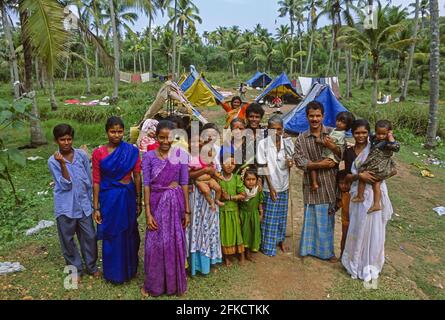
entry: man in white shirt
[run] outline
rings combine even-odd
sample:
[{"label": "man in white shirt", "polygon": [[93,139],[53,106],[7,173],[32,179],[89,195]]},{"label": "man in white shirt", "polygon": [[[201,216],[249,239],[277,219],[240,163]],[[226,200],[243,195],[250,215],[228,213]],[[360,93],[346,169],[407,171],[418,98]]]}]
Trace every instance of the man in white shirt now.
[{"label": "man in white shirt", "polygon": [[264,188],[264,202],[265,206],[263,222],[261,226],[262,236],[261,247],[261,251],[268,256],[275,256],[277,244],[284,253],[284,244],[286,232],[286,225],[288,209],[289,169],[292,165],[292,154],[287,154],[285,150],[293,150],[294,146],[290,139],[284,140],[282,136],[283,134],[283,120],[278,116],[272,116],[268,122],[268,137],[260,141],[257,148],[257,160],[259,168],[259,175],[263,175],[265,179]]}]

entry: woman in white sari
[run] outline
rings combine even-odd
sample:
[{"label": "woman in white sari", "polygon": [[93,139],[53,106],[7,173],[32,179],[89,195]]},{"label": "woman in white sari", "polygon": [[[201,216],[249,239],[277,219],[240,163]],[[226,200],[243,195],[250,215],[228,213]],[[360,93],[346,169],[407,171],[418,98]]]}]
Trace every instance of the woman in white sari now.
[{"label": "woman in white sari", "polygon": [[352,199],[357,193],[358,181],[359,179],[367,183],[364,195],[366,200],[358,203],[350,202],[349,212],[350,216],[350,222],[344,252],[342,256],[342,263],[353,279],[361,279],[367,282],[377,279],[383,267],[385,258],[384,250],[386,227],[387,222],[391,219],[393,211],[385,181],[381,182],[382,204],[382,210],[370,213],[368,213],[368,209],[373,205],[373,198],[372,183],[376,181],[371,172],[366,172],[358,173],[358,169],[368,156],[370,151],[370,145],[368,138],[370,131],[369,123],[365,120],[360,119],[355,121],[352,126],[352,132],[356,143],[354,147],[347,150],[345,154],[345,163],[346,169],[349,173],[346,179],[352,183],[350,191]]}]

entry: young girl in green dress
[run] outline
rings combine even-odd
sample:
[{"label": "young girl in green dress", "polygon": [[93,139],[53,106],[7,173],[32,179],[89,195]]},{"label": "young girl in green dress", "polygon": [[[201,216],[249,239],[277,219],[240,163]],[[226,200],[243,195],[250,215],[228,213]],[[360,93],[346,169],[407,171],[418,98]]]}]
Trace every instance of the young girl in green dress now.
[{"label": "young girl in green dress", "polygon": [[239,258],[240,264],[244,264],[244,248],[238,206],[238,201],[244,200],[245,196],[244,186],[239,175],[233,173],[235,166],[233,155],[227,159],[222,163],[223,174],[220,183],[222,190],[221,200],[224,201],[224,206],[220,207],[220,227],[222,250],[224,257],[224,262],[226,266],[232,265],[229,257],[235,254],[239,254]]},{"label": "young girl in green dress", "polygon": [[263,214],[262,201],[263,203],[263,194],[258,185],[258,177],[256,171],[248,168],[246,168],[241,175],[244,182],[246,196],[244,200],[239,203],[241,226],[242,235],[245,249],[245,258],[250,261],[254,261],[252,254],[252,252],[256,252],[259,250],[261,239],[261,233],[260,224]]}]

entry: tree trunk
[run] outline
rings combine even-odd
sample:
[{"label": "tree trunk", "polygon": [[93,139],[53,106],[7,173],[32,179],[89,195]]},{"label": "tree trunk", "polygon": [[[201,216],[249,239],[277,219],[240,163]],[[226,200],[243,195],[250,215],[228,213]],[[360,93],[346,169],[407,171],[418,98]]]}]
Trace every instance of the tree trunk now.
[{"label": "tree trunk", "polygon": [[312,26],[310,42],[309,46],[309,50],[306,64],[305,73],[306,74],[308,74],[310,65],[311,65],[312,59],[312,52],[313,48],[314,34],[315,32]]},{"label": "tree trunk", "polygon": [[180,39],[177,53],[178,57],[178,61],[177,64],[178,62],[177,69],[178,67],[178,71],[177,73],[179,78],[180,72],[181,65],[180,67],[181,59],[181,51],[183,40],[183,31],[181,31],[180,34]]},{"label": "tree trunk", "polygon": [[[24,33],[24,26],[27,22],[28,17],[25,8],[21,7],[19,11],[21,26],[21,38],[23,46],[23,50],[25,66],[25,73],[24,90],[32,100],[32,105],[31,114],[36,118],[30,120],[31,137],[31,141],[30,143],[31,147],[35,147],[47,144],[47,140],[41,127],[39,116],[40,116],[39,112],[36,98],[36,94],[33,90],[32,79],[32,47],[28,35]],[[18,6],[23,6],[22,1],[20,1]]]},{"label": "tree trunk", "polygon": [[173,41],[172,64],[172,75],[173,81],[176,81],[176,37],[176,33],[177,25],[176,27],[177,17],[177,0],[174,0],[174,13],[173,32]]},{"label": "tree trunk", "polygon": [[298,24],[299,39],[299,43],[300,61],[300,75],[304,74],[303,73],[303,64],[302,47],[302,42],[301,35],[302,37],[300,26],[300,24]]},{"label": "tree trunk", "polygon": [[113,0],[109,0],[110,12],[111,19],[113,32],[114,56],[114,87],[112,99],[115,103],[118,98],[118,91],[120,78],[119,72],[120,52],[119,45],[119,41],[116,22]]},{"label": "tree trunk", "polygon": [[368,53],[365,54],[365,59],[363,71],[363,78],[362,83],[360,89],[364,90],[363,89],[365,88],[365,84],[368,70]]},{"label": "tree trunk", "polygon": [[393,64],[391,60],[389,63],[388,79],[386,83],[387,86],[390,86],[391,85],[392,75]]},{"label": "tree trunk", "polygon": [[375,55],[373,55],[372,75],[373,79],[373,83],[372,100],[372,106],[374,109],[377,105],[378,85],[379,62],[379,57]]},{"label": "tree trunk", "polygon": [[232,77],[235,78],[235,68],[234,61],[231,62]]},{"label": "tree trunk", "polygon": [[351,91],[352,75],[352,60],[351,56],[352,54],[350,49],[346,49],[348,50],[345,50],[346,70],[347,78],[347,83],[346,98],[348,98],[352,97]]},{"label": "tree trunk", "polygon": [[141,53],[138,53],[139,68],[141,74],[143,73],[142,64],[141,57]]},{"label": "tree trunk", "polygon": [[430,28],[431,41],[430,48],[430,99],[429,118],[426,136],[425,148],[431,149],[435,147],[437,142],[436,138],[439,120],[439,102],[440,62],[440,39],[439,16],[439,8],[437,0],[430,0],[430,15],[431,13]]},{"label": "tree trunk", "polygon": [[355,86],[357,87],[359,86],[360,78],[360,62],[357,62],[356,78],[356,82]]},{"label": "tree trunk", "polygon": [[293,17],[291,13],[290,15],[291,33],[291,40],[290,38],[291,44],[291,53],[290,70],[290,74],[291,80],[293,77],[293,66],[294,48],[294,26]]},{"label": "tree trunk", "polygon": [[[86,84],[86,94],[89,95],[91,94],[91,89],[90,74],[88,65],[85,62],[85,66]],[[85,59],[88,59],[87,49],[86,46],[86,42],[84,41],[83,45],[84,51],[84,55]]]},{"label": "tree trunk", "polygon": [[[99,76],[99,52],[98,48],[96,48],[95,53],[95,76],[96,82]],[[96,35],[99,39],[99,29],[98,31],[97,21],[96,23]]]},{"label": "tree trunk", "polygon": [[14,92],[14,95],[16,99],[20,97],[19,75],[17,63],[17,57],[15,51],[12,35],[11,27],[9,23],[5,8],[2,5],[1,10],[2,20],[5,37],[8,44],[9,54],[9,61],[11,68],[12,74],[12,88]]},{"label": "tree trunk", "polygon": [[133,69],[135,74],[136,72],[136,52],[134,52],[133,55],[133,66],[134,68]]},{"label": "tree trunk", "polygon": [[[413,42],[410,47],[407,69],[405,75],[405,79],[404,84],[400,98],[400,101],[404,101],[406,99],[407,95],[410,76],[413,63],[414,54],[415,50],[416,42]],[[419,18],[420,0],[416,0],[415,15],[414,22],[413,39],[417,38],[418,29],[419,25]]]},{"label": "tree trunk", "polygon": [[149,78],[150,82],[152,80],[153,70],[152,66],[153,60],[153,54],[152,37],[152,29],[151,31],[152,25],[152,18],[150,14],[149,16]]},{"label": "tree trunk", "polygon": [[143,72],[145,73],[146,72],[146,68],[145,57],[143,53],[141,55],[143,66]]},{"label": "tree trunk", "polygon": [[332,36],[330,50],[328,62],[326,70],[326,72],[325,76],[328,77],[330,72],[331,66],[331,61],[334,63],[332,60],[333,60],[333,56],[334,48],[335,37],[334,24],[332,24]]},{"label": "tree trunk", "polygon": [[58,107],[57,102],[55,95],[55,91],[54,78],[47,80],[49,81],[50,99],[51,110],[54,111],[56,111]]},{"label": "tree trunk", "polygon": [[68,80],[67,79],[68,72],[70,59],[67,57],[66,62],[66,64],[64,76],[64,81]]}]

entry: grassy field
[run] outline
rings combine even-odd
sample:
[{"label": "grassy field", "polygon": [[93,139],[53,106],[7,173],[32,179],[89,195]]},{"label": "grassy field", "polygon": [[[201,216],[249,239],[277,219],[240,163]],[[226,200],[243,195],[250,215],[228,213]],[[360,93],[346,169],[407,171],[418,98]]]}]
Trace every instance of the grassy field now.
[{"label": "grassy field", "polygon": [[[445,299],[445,217],[439,217],[431,208],[445,205],[445,169],[432,165],[427,166],[436,178],[425,178],[420,176],[420,170],[412,164],[420,164],[429,154],[445,161],[445,146],[442,142],[434,152],[428,152],[422,149],[423,135],[428,108],[428,91],[426,86],[423,91],[415,90],[407,102],[378,106],[378,118],[388,118],[395,123],[397,137],[402,143],[402,151],[396,156],[400,166],[399,175],[389,180],[389,190],[395,213],[387,228],[386,263],[380,281],[378,290],[365,290],[361,281],[352,281],[340,264],[331,266],[314,259],[303,264],[286,256],[278,257],[282,263],[279,270],[288,275],[283,277],[289,284],[273,294],[257,293],[257,287],[270,285],[269,274],[264,271],[275,267],[274,261],[261,259],[260,263],[227,269],[219,267],[215,273],[207,277],[198,276],[189,280],[189,289],[185,299],[215,299],[270,298],[297,299],[301,298],[330,299]],[[131,282],[122,286],[111,285],[101,280],[84,278],[79,290],[66,291],[63,287],[63,259],[61,255],[55,228],[49,228],[32,237],[26,237],[23,232],[43,219],[53,219],[51,179],[45,160],[57,149],[51,138],[51,129],[61,121],[71,123],[76,129],[76,146],[86,144],[91,150],[106,141],[104,126],[106,118],[112,114],[122,116],[128,126],[138,122],[149,105],[161,84],[157,83],[134,85],[121,84],[119,104],[111,107],[99,107],[63,106],[63,101],[85,95],[85,84],[80,81],[59,82],[55,86],[60,109],[56,112],[50,112],[48,95],[39,90],[38,97],[43,127],[50,144],[37,149],[27,149],[22,152],[27,156],[41,156],[44,160],[28,161],[25,169],[13,172],[13,179],[23,203],[16,207],[8,185],[0,181],[0,261],[19,261],[26,267],[24,272],[0,277],[0,299],[140,299],[139,288],[143,281],[142,263],[138,277]],[[365,90],[353,89],[353,98],[341,100],[345,106],[359,116],[370,116],[370,83]],[[1,133],[8,147],[17,147],[29,143],[29,127],[19,131],[9,130]],[[100,99],[112,93],[112,79],[100,79],[92,84],[92,94],[85,100]],[[232,79],[225,73],[207,74],[209,81],[225,89],[234,89],[240,81]],[[202,110],[210,120],[222,125],[224,120],[218,107]],[[8,84],[0,85],[0,97],[10,99]],[[397,87],[386,87],[382,82],[382,92],[396,96]],[[445,138],[445,116],[442,111],[440,133]],[[140,229],[142,234],[145,224],[141,216]],[[297,235],[302,228],[297,222]],[[299,184],[296,193],[295,197],[300,196]],[[304,294],[307,288],[313,295]],[[273,279],[280,284],[279,276]],[[336,241],[339,242],[337,226]],[[176,299],[168,296],[161,299]],[[442,97],[441,104],[442,110],[444,105]],[[256,92],[247,93],[254,96]],[[413,152],[419,153],[418,158]]]}]

